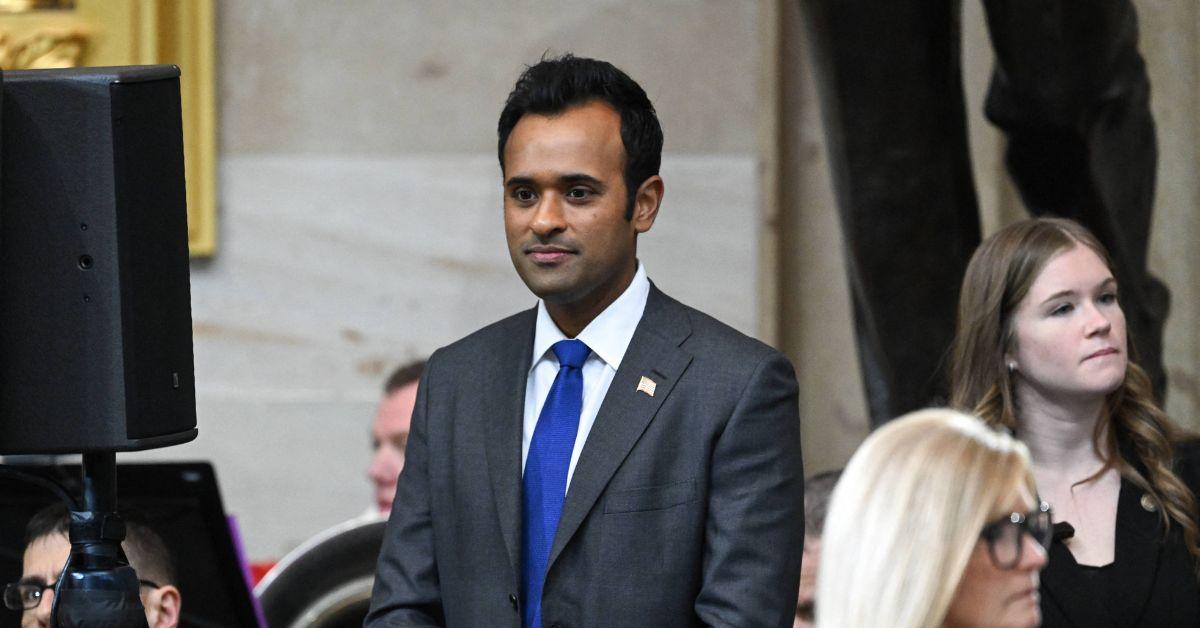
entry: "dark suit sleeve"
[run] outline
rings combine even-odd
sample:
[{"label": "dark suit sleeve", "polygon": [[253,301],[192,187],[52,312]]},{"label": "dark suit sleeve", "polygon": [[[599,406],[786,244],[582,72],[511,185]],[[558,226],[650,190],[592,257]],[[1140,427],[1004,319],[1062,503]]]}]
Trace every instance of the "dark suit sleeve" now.
[{"label": "dark suit sleeve", "polygon": [[694,605],[697,615],[708,625],[753,626],[791,626],[798,587],[803,540],[803,481],[796,377],[788,360],[773,350],[766,355],[754,371],[714,449],[708,507],[702,587]]},{"label": "dark suit sleeve", "polygon": [[428,451],[429,391],[435,361],[432,356],[420,383],[406,449],[406,461],[398,481],[396,494],[378,562],[369,612],[364,622],[365,627],[400,626],[440,626],[445,624],[434,550]]}]

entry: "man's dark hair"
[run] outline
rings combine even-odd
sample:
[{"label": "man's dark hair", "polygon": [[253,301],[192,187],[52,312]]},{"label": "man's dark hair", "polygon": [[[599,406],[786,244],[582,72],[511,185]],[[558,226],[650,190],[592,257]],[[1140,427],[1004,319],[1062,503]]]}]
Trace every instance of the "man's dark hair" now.
[{"label": "man's dark hair", "polygon": [[619,114],[621,122],[621,137],[625,151],[624,182],[627,189],[627,220],[632,218],[637,189],[646,179],[659,173],[663,140],[662,130],[654,109],[644,90],[629,76],[608,62],[587,58],[575,57],[569,53],[557,58],[543,59],[523,72],[509,95],[498,123],[498,154],[502,171],[505,167],[504,154],[507,140],[520,118],[526,114],[551,115],[561,113],[570,107],[600,100],[610,106]]},{"label": "man's dark hair", "polygon": [[841,468],[816,474],[805,481],[804,496],[805,535],[819,539],[822,535],[831,494],[842,472]]},{"label": "man's dark hair", "polygon": [[[153,582],[160,586],[176,584],[176,575],[171,554],[161,536],[148,525],[146,518],[135,510],[123,509],[121,515],[126,527],[126,537],[122,545],[128,559],[140,578]],[[26,548],[35,541],[44,537],[60,534],[69,537],[70,515],[65,505],[59,502],[45,508],[35,514],[27,524],[25,534]]]},{"label": "man's dark hair", "polygon": [[425,360],[421,359],[401,365],[389,375],[384,385],[384,392],[385,396],[390,395],[400,389],[412,383],[419,381],[426,364]]}]

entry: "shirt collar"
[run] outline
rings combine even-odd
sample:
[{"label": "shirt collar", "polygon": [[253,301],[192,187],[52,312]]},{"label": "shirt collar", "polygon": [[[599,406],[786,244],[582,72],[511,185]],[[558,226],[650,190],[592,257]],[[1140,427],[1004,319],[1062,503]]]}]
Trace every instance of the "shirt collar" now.
[{"label": "shirt collar", "polygon": [[[650,286],[644,267],[639,261],[637,270],[630,284],[623,293],[584,328],[577,337],[587,345],[596,356],[614,369],[618,369],[647,303]],[[544,300],[539,300],[533,346],[531,370],[548,354],[551,347],[557,342],[567,338],[553,321],[546,308]]]}]

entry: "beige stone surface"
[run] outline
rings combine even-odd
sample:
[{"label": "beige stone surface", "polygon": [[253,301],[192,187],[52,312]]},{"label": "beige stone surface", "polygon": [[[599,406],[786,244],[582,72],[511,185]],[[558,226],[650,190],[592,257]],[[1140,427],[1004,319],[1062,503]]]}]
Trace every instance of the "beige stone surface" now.
[{"label": "beige stone surface", "polygon": [[[209,459],[217,466],[228,509],[239,517],[250,557],[257,559],[278,557],[312,534],[361,512],[371,500],[364,472],[370,447],[369,425],[384,376],[398,363],[427,354],[491,322],[536,304],[511,267],[503,235],[499,170],[491,153],[362,157],[314,155],[228,155],[221,160],[224,237],[219,257],[193,265],[192,292],[199,438],[191,444],[133,455],[129,459]],[[665,202],[654,228],[639,239],[639,254],[651,278],[666,292],[752,334],[755,323],[756,166],[752,155],[668,155],[664,157]]]},{"label": "beige stone surface", "polygon": [[781,213],[782,267],[780,272],[781,316],[779,327],[781,346],[796,366],[800,389],[801,423],[806,472],[810,474],[842,466],[870,429],[852,326],[851,302],[846,276],[840,223],[829,173],[829,160],[816,92],[810,50],[804,39],[804,28],[797,3],[784,3],[779,14],[784,21],[782,66],[793,70],[783,74],[781,114],[791,120],[779,127],[784,130],[781,166]]},{"label": "beige stone surface", "polygon": [[[528,0],[512,3],[412,1],[225,0],[218,3],[221,249],[214,259],[195,263],[192,276],[200,438],[194,443],[129,458],[203,458],[215,461],[229,509],[239,515],[251,558],[276,558],[316,531],[360,513],[367,505],[367,429],[382,377],[390,366],[453,340],[490,320],[534,303],[510,268],[504,249],[494,148],[495,119],[519,69],[543,53],[569,50],[610,59],[645,85],[667,129],[666,200],[660,221],[641,247],[651,278],[672,294],[750,332],[770,318],[799,375],[806,467],[813,471],[842,465],[867,431],[836,210],[797,2],[782,0]],[[1170,412],[1184,420],[1200,421],[1200,341],[1195,333],[1200,297],[1192,272],[1199,261],[1197,200],[1198,8],[1187,0],[1138,0],[1163,153],[1151,265],[1175,291],[1167,354],[1172,381]],[[1022,213],[1002,171],[1002,140],[979,113],[991,57],[978,1],[964,2],[964,66],[975,174],[986,230]],[[767,1],[782,19],[781,150],[781,222],[765,226],[761,219],[763,158],[761,94],[772,94],[761,71]],[[779,268],[760,268],[761,243],[779,237]],[[759,285],[778,285],[778,300],[757,293]],[[779,313],[759,312],[759,303],[778,305]]]},{"label": "beige stone surface", "polygon": [[420,152],[494,152],[496,119],[518,73],[544,53],[568,52],[607,59],[641,82],[658,109],[665,129],[667,149],[679,152],[754,152],[758,3],[754,0],[561,0],[493,2],[486,0],[355,0],[341,3],[322,0],[228,0],[217,3],[222,152],[382,154]]},{"label": "beige stone surface", "polygon": [[1135,3],[1139,12],[1142,51],[1151,80],[1151,103],[1158,131],[1160,158],[1150,261],[1150,269],[1166,283],[1172,293],[1172,307],[1164,338],[1165,359],[1169,382],[1167,411],[1176,420],[1195,429],[1200,428],[1200,291],[1195,270],[1200,264],[1200,179],[1196,176],[1200,165],[1200,127],[1197,122],[1197,113],[1200,109],[1200,5],[1186,0],[1167,2],[1140,0]]},{"label": "beige stone surface", "polygon": [[191,272],[200,437],[190,445],[131,455],[128,459],[207,458],[217,466],[228,509],[238,515],[251,559],[278,557],[317,531],[360,513],[371,500],[364,472],[369,450],[368,426],[387,370],[535,302],[510,268],[501,227],[499,174],[495,156],[495,121],[519,72],[547,51],[605,58],[628,72],[646,88],[664,124],[666,199],[659,222],[639,247],[651,278],[666,291],[750,333],[755,329],[758,223],[756,111],[759,4],[753,0],[613,0],[437,1],[220,0],[217,4],[221,248],[213,259],[196,261]]}]

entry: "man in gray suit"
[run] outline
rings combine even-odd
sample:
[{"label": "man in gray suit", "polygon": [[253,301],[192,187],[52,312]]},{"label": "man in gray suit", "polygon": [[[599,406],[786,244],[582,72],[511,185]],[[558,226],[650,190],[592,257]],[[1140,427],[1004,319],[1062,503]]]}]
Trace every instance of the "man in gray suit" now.
[{"label": "man in gray suit", "polygon": [[780,353],[659,292],[636,257],[637,235],[651,229],[665,191],[658,170],[663,136],[652,106],[641,87],[609,63],[567,55],[528,67],[509,96],[498,127],[506,235],[514,267],[539,301],[536,307],[496,323],[434,353],[421,380],[404,466],[380,558],[367,626],[790,626],[799,577],[803,532],[803,488],[796,381],[791,365]]}]

